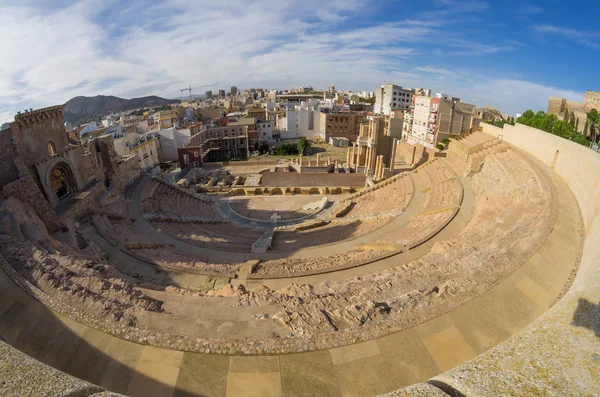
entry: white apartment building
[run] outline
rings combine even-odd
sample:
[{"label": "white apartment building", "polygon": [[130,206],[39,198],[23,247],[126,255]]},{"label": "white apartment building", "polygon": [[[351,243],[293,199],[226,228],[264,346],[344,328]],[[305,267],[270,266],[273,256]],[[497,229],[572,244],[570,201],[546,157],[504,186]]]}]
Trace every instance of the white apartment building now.
[{"label": "white apartment building", "polygon": [[286,117],[279,120],[279,128],[281,131],[281,138],[286,139],[291,139],[303,137],[309,138],[320,136],[321,114],[317,107],[317,103],[311,102],[302,102],[302,104],[292,109],[286,109]]},{"label": "white apartment building", "polygon": [[374,107],[374,113],[384,115],[389,115],[392,110],[408,110],[412,102],[413,91],[409,89],[404,89],[400,86],[389,84],[385,84],[378,88],[375,92],[376,101]]},{"label": "white apartment building", "polygon": [[258,133],[259,141],[265,141],[269,143],[276,143],[280,141],[281,137],[280,132],[274,128],[274,123],[270,121],[257,121],[255,125],[256,125],[256,129]]},{"label": "white apartment building", "polygon": [[474,120],[473,116],[475,107],[474,105],[463,103],[457,98],[442,94],[438,94],[434,97],[420,96],[414,97],[414,104],[404,116],[403,135],[408,143],[413,145],[420,144],[431,149],[437,146],[443,138],[447,138],[467,130],[473,126]]},{"label": "white apartment building", "polygon": [[187,128],[169,128],[167,129],[160,130],[157,137],[160,143],[159,153],[160,151],[160,157],[163,162],[174,161],[178,161],[178,154],[177,149],[182,147],[189,142],[192,134],[191,130]]}]

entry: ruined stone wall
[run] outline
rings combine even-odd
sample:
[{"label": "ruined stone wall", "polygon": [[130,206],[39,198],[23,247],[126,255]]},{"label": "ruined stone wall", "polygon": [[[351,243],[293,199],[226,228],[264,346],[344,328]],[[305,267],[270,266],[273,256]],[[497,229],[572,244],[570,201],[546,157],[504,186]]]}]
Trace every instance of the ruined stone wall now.
[{"label": "ruined stone wall", "polygon": [[53,209],[40,190],[30,174],[26,173],[24,176],[4,186],[1,193],[0,200],[3,200],[9,197],[14,197],[21,201],[31,205],[38,216],[43,222],[50,233],[64,228],[64,224],[60,220]]},{"label": "ruined stone wall", "polygon": [[114,148],[113,137],[109,135],[94,140],[93,156],[98,158],[101,163],[105,173],[104,177],[108,182],[110,189],[120,193],[132,182],[139,177],[141,172],[139,159],[136,155],[128,158],[120,158]]},{"label": "ruined stone wall", "polygon": [[63,215],[63,216],[72,218],[77,219],[87,212],[96,207],[99,199],[106,193],[106,188],[104,184],[100,182],[98,182],[90,188],[87,192],[86,196],[78,201],[69,208]]},{"label": "ruined stone wall", "polygon": [[566,100],[563,98],[549,97],[547,112],[549,114],[553,114],[558,116],[559,114],[564,113],[564,109],[566,105]]},{"label": "ruined stone wall", "polygon": [[15,148],[17,155],[21,157],[25,165],[30,168],[39,161],[49,156],[48,143],[53,142],[56,152],[60,152],[69,149],[68,136],[64,126],[63,111],[63,105],[43,109],[18,115],[15,118],[15,122],[11,123],[11,128],[15,142]]},{"label": "ruined stone wall", "polygon": [[14,163],[15,155],[11,130],[9,129],[0,132],[0,188],[11,182],[16,181],[19,177],[18,169]]},{"label": "ruined stone wall", "polygon": [[592,109],[595,109],[600,111],[600,92],[595,92],[587,90],[585,94],[584,99],[584,105],[586,110],[588,111]]},{"label": "ruined stone wall", "polygon": [[[550,114],[556,115],[560,120],[564,119],[564,113],[566,108],[569,112],[573,112],[576,119],[579,119],[579,125],[578,132],[583,132],[584,127],[587,116],[587,106],[585,103],[581,103],[567,100],[563,98],[550,97],[549,99],[547,113]],[[598,109],[600,109],[600,102],[598,102]],[[600,101],[600,96],[596,100]],[[590,100],[594,99],[592,95]],[[597,93],[591,93],[594,94],[599,94]]]},{"label": "ruined stone wall", "polygon": [[404,163],[410,165],[414,163],[415,154],[415,150],[416,150],[415,146],[411,145],[406,142],[401,142],[403,143],[398,144],[396,150],[396,159],[404,159]]},{"label": "ruined stone wall", "polygon": [[139,159],[138,160],[137,156],[133,156],[123,160],[118,166],[117,171],[113,178],[113,182],[114,184],[113,189],[117,189],[118,191],[123,192],[127,186],[128,186],[140,177],[141,171]]}]

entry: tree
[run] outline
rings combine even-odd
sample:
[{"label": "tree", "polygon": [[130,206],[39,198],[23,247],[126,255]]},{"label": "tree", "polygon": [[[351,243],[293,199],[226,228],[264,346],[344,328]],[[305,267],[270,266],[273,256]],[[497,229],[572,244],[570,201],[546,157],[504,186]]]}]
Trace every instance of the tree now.
[{"label": "tree", "polygon": [[566,122],[570,121],[569,120],[569,113],[567,108],[566,107],[564,112],[563,119]]},{"label": "tree", "polygon": [[270,151],[270,147],[267,141],[261,141],[258,146],[258,149],[257,149],[261,155],[264,154],[269,153]]},{"label": "tree", "polygon": [[596,109],[591,109],[587,114],[587,120],[589,124],[590,139],[594,142],[596,142],[598,137],[598,129],[600,125],[600,115]]},{"label": "tree", "polygon": [[588,133],[589,124],[589,120],[586,119],[585,126],[584,124],[583,136],[586,137],[587,137]]},{"label": "tree", "polygon": [[578,132],[579,128],[579,118],[576,119],[575,128],[575,132]]},{"label": "tree", "polygon": [[291,144],[283,144],[276,148],[276,155],[295,155],[299,154],[297,145]]},{"label": "tree", "polygon": [[303,154],[304,154],[307,149],[310,148],[310,144],[305,137],[301,137],[298,142],[297,145],[297,147],[298,153]]},{"label": "tree", "polygon": [[569,123],[573,129],[574,127],[575,129],[575,117],[574,112],[572,112],[570,114]]}]

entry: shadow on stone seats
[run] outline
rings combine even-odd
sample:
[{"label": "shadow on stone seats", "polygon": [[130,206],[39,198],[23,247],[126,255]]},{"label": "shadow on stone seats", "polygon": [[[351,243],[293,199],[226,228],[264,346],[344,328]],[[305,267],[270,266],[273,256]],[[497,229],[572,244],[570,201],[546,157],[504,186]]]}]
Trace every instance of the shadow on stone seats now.
[{"label": "shadow on stone seats", "polygon": [[600,301],[597,305],[591,302],[584,298],[579,298],[577,307],[573,316],[573,320],[572,325],[580,327],[588,328],[594,332],[596,337],[600,338]]},{"label": "shadow on stone seats", "polygon": [[[140,359],[144,346],[131,344],[121,339],[116,340],[109,335],[68,320],[66,325],[57,314],[30,296],[10,280],[4,271],[0,269],[0,301],[7,302],[0,306],[0,339],[29,356],[54,368],[108,390],[124,394],[133,392],[131,388],[156,391],[156,395],[170,395],[171,387],[135,371],[136,364]],[[99,388],[90,386],[89,390],[79,388],[71,394],[60,394],[68,396],[85,396],[100,392]],[[18,381],[30,384],[34,382],[36,373],[14,374],[20,377],[32,377],[24,381]],[[104,350],[114,353],[118,358],[109,356]],[[50,392],[44,389],[39,395]],[[145,395],[138,391],[135,395]]]}]

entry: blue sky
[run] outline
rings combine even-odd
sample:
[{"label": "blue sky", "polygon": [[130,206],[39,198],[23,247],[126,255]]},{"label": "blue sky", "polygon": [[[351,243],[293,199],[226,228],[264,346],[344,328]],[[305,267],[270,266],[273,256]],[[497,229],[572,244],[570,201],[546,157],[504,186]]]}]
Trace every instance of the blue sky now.
[{"label": "blue sky", "polygon": [[373,90],[382,83],[389,82],[407,87],[423,87],[457,96],[478,106],[490,105],[512,115],[527,108],[546,109],[548,96],[560,96],[581,102],[585,89],[600,91],[597,66],[600,62],[600,27],[597,22],[600,9],[597,2],[458,1],[450,0],[411,1],[377,0],[233,0],[213,1],[171,0],[160,2],[141,0],[122,2],[111,0],[60,1],[56,0],[0,1],[0,121],[10,121],[18,109],[42,107],[62,103],[76,95],[115,95],[128,98],[142,95],[181,96],[180,89],[190,84],[212,89],[238,87],[292,88],[301,85],[324,88],[332,84],[340,89]]}]

